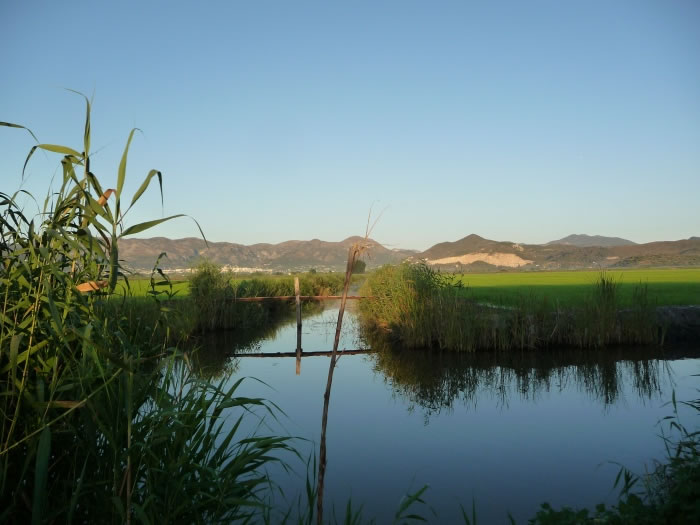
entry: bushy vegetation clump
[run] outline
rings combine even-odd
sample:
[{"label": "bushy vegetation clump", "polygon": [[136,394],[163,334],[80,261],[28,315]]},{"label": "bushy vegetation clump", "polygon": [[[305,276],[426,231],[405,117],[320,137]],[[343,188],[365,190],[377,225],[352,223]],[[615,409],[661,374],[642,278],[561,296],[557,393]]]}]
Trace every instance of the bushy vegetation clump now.
[{"label": "bushy vegetation clump", "polygon": [[[200,333],[218,330],[236,330],[240,332],[258,331],[265,326],[273,324],[286,314],[293,312],[293,301],[272,300],[261,302],[251,302],[237,301],[242,298],[271,297],[293,297],[295,293],[294,276],[262,276],[243,279],[237,279],[218,265],[210,261],[202,261],[194,268],[189,283],[189,293],[185,300],[174,305],[181,311],[189,313],[190,319],[194,319],[192,331]],[[301,296],[327,296],[337,293],[343,286],[343,276],[339,274],[306,273],[299,276]]]},{"label": "bushy vegetation clump", "polygon": [[192,302],[197,316],[196,326],[198,330],[205,331],[225,327],[230,323],[230,312],[234,295],[234,290],[231,284],[231,277],[229,273],[222,270],[220,266],[210,261],[202,261],[195,269],[189,281],[189,295],[188,300]]},{"label": "bushy vegetation clump", "polygon": [[[238,297],[266,297],[289,296],[295,295],[294,282],[295,276],[287,275],[283,276],[267,276],[255,277],[234,281],[235,294]],[[324,296],[337,294],[342,290],[344,279],[344,274],[338,273],[325,273],[309,272],[297,275],[300,285],[300,296]]]},{"label": "bushy vegetation clump", "polygon": [[360,305],[361,318],[368,331],[385,335],[400,346],[408,348],[434,348],[467,351],[483,349],[497,350],[530,349],[558,346],[571,346],[579,348],[600,348],[607,345],[634,343],[648,344],[657,342],[660,331],[654,321],[654,310],[645,285],[640,285],[635,292],[635,303],[622,311],[616,281],[604,272],[600,274],[597,282],[591,285],[585,301],[578,306],[565,308],[533,295],[520,296],[515,305],[503,306],[475,302],[458,278],[449,274],[441,274],[425,264],[405,263],[397,266],[386,266],[370,274],[360,293],[373,297]]}]

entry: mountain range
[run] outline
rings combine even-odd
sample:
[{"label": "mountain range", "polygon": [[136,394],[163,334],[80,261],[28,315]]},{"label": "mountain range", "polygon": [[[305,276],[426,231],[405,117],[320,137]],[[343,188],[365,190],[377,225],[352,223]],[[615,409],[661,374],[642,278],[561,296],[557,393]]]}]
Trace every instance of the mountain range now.
[{"label": "mountain range", "polygon": [[[367,241],[369,247],[364,258],[369,268],[409,260],[423,260],[439,268],[463,271],[552,270],[565,269],[679,266],[700,266],[700,237],[692,237],[685,240],[656,242],[641,244],[615,237],[573,235],[541,245],[489,240],[472,233],[457,241],[439,243],[422,252],[416,250],[390,249],[371,239]],[[167,270],[186,270],[205,258],[235,271],[246,272],[262,271],[273,272],[305,271],[313,268],[319,271],[344,271],[349,247],[354,243],[365,241],[360,237],[350,237],[339,242],[332,242],[315,239],[309,241],[291,240],[276,244],[263,243],[248,245],[224,242],[207,242],[198,238],[172,239],[158,237],[147,239],[121,239],[120,244],[120,257],[128,267],[138,271],[150,271],[160,253],[165,252],[168,257],[161,260],[161,267]]]},{"label": "mountain range", "polygon": [[[168,257],[161,260],[161,267],[165,269],[188,269],[204,258],[236,271],[246,272],[261,271],[305,271],[313,268],[321,271],[345,269],[349,247],[356,242],[364,242],[363,237],[350,237],[339,242],[331,242],[315,239],[308,241],[291,240],[276,244],[261,243],[252,245],[247,245],[225,242],[206,242],[199,238],[186,238],[174,240],[162,237],[146,239],[124,239],[120,241],[120,256],[130,268],[142,271],[151,269],[159,254],[165,252]],[[370,238],[366,243],[368,247],[366,258],[367,266],[374,267],[392,263],[396,263],[415,255],[417,251],[388,249]]]},{"label": "mountain range", "polygon": [[417,256],[435,266],[459,269],[463,271],[484,271],[517,268],[524,270],[543,270],[598,268],[684,266],[700,266],[700,240],[696,237],[684,240],[655,242],[640,244],[613,237],[575,235],[556,241],[540,245],[493,241],[472,234],[457,241],[437,244]]}]

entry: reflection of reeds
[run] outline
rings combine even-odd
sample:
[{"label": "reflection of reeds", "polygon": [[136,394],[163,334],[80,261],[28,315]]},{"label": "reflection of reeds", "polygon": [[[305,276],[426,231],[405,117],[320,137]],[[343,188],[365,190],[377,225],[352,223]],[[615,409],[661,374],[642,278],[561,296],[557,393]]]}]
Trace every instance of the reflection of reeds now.
[{"label": "reflection of reeds", "polygon": [[598,348],[615,344],[657,344],[659,331],[654,322],[654,309],[645,285],[640,284],[634,294],[634,302],[631,308],[621,311],[617,290],[617,281],[602,272],[583,303],[577,306],[565,309],[533,295],[522,296],[515,306],[502,307],[477,303],[470,298],[469,290],[462,287],[461,282],[438,272],[423,264],[403,264],[384,267],[368,277],[361,293],[374,297],[360,304],[361,317],[365,325],[385,335],[400,346],[410,348],[432,348],[469,351],[484,349],[503,351],[568,346],[580,348]]},{"label": "reflection of reeds", "polygon": [[[219,330],[197,335],[189,338],[186,347],[194,349],[191,358],[194,372],[199,376],[208,379],[225,377],[229,376],[238,369],[238,359],[232,358],[232,354],[246,354],[259,351],[262,341],[274,338],[280,331],[295,323],[296,319],[292,309],[279,309],[267,318],[266,322],[259,324],[248,323],[248,327],[244,329],[240,325],[237,329]],[[302,312],[304,316],[311,316],[316,315],[324,309],[324,304],[320,302],[309,302],[304,305]]]},{"label": "reflection of reeds", "polygon": [[[190,282],[190,291],[188,299],[194,304],[195,330],[201,332],[224,330],[254,331],[263,326],[271,324],[284,312],[289,311],[294,304],[290,301],[267,301],[258,303],[238,302],[236,298],[294,296],[294,278],[290,276],[253,277],[249,279],[233,280],[228,272],[222,271],[221,267],[209,261],[203,261],[196,267]],[[300,295],[322,296],[335,294],[343,287],[342,275],[306,273],[300,280]]]},{"label": "reflection of reeds", "polygon": [[606,406],[616,403],[625,385],[629,385],[641,399],[652,399],[660,397],[664,362],[653,351],[613,349],[583,353],[577,351],[541,352],[472,353],[440,352],[425,350],[396,350],[381,347],[380,342],[373,346],[376,351],[373,355],[375,370],[383,375],[396,391],[423,410],[426,418],[445,410],[449,410],[457,403],[475,407],[480,396],[495,398],[503,405],[508,405],[510,398],[535,400],[541,393],[557,389],[563,390],[574,386]]}]

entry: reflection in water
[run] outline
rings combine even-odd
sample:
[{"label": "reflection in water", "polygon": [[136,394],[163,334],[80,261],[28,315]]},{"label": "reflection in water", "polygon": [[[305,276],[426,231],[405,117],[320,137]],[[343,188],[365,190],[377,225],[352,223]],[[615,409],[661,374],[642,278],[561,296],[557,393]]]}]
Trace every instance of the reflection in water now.
[{"label": "reflection in water", "polygon": [[[608,499],[615,471],[597,465],[613,460],[640,471],[645,461],[663,457],[663,443],[657,438],[654,424],[669,411],[661,405],[670,399],[673,386],[679,399],[687,399],[697,382],[688,380],[700,365],[697,360],[676,360],[700,354],[697,347],[687,352],[608,349],[604,352],[535,352],[462,354],[449,352],[391,351],[376,347],[372,356],[344,356],[335,372],[328,433],[333,455],[327,471],[326,503],[343,508],[350,496],[364,505],[366,515],[377,517],[377,523],[392,522],[393,504],[411,487],[410,480],[431,485],[429,500],[445,524],[462,522],[458,502],[477,501],[480,522],[506,522],[505,508],[521,523],[536,512],[540,502],[547,500],[554,505],[591,505]],[[248,376],[261,380],[242,383],[240,395],[265,398],[285,410],[285,421],[267,421],[277,433],[297,435],[308,440],[299,445],[303,458],[317,451],[320,436],[318,422],[328,371],[328,357],[309,357],[303,360],[301,377],[294,374],[294,358],[230,358],[244,349],[265,353],[294,351],[297,340],[294,315],[281,326],[274,327],[264,341],[250,337],[246,342],[230,333],[210,337],[202,354],[221,375],[227,366],[236,367],[230,382]],[[304,319],[304,351],[331,350],[338,310],[331,307],[318,316]],[[280,469],[272,476],[286,498],[279,508],[305,495],[302,465],[300,479]],[[354,317],[348,315],[343,349],[369,347],[359,341]],[[256,432],[257,420],[245,431]]]},{"label": "reflection in water", "polygon": [[495,398],[501,406],[507,406],[512,396],[535,402],[541,393],[575,389],[608,406],[619,401],[625,386],[631,386],[641,400],[660,399],[663,375],[672,381],[671,373],[665,360],[670,356],[659,355],[659,351],[609,349],[602,352],[523,352],[504,354],[485,353],[468,354],[449,352],[384,349],[373,354],[375,372],[381,373],[396,395],[409,400],[412,409],[419,407],[423,409],[426,420],[446,409],[451,410],[456,402],[476,408],[478,399],[486,397]]},{"label": "reflection in water", "polygon": [[[273,339],[283,332],[296,325],[296,315],[294,309],[281,309],[272,321],[264,325],[242,330],[223,330],[208,333],[195,337],[190,341],[194,368],[202,378],[211,379],[217,379],[229,376],[237,371],[239,367],[239,360],[231,358],[235,354],[239,354],[260,352],[267,341]],[[322,302],[305,302],[302,309],[303,315],[313,319],[323,312],[324,306]]]},{"label": "reflection in water", "polygon": [[[348,315],[346,340],[353,349],[373,348],[372,360],[374,369],[392,389],[395,395],[408,400],[412,409],[421,408],[427,421],[431,416],[453,408],[455,403],[476,407],[479,398],[489,397],[505,407],[512,398],[534,401],[544,392],[558,392],[575,389],[606,406],[619,402],[625,387],[632,389],[642,401],[660,399],[662,379],[673,381],[666,360],[698,353],[650,348],[646,349],[610,348],[600,351],[545,351],[464,353],[449,351],[396,350],[367,338],[354,315]],[[269,325],[246,331],[225,331],[207,334],[196,339],[195,365],[202,377],[211,378],[225,377],[238,372],[240,360],[231,358],[233,354],[265,352],[270,341],[295,330],[295,313],[291,310]],[[336,321],[336,309],[324,310],[323,303],[306,303],[304,307],[304,330],[314,335],[311,340],[305,339],[303,345],[306,351],[329,350]]]}]

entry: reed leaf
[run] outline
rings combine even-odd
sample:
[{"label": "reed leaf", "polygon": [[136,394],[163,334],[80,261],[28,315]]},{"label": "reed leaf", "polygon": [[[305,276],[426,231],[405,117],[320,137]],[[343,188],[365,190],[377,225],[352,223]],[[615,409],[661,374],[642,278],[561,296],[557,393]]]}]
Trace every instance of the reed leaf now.
[{"label": "reed leaf", "polygon": [[179,217],[185,217],[185,214],[177,214],[168,217],[154,220],[148,221],[134,225],[124,230],[121,236],[126,236],[136,234],[149,229],[162,223]]},{"label": "reed leaf", "polygon": [[161,199],[161,204],[163,205],[162,178],[162,174],[159,170],[151,169],[145,179],[132,198],[131,202],[127,211],[125,215],[138,200],[147,189],[153,177],[157,176],[159,184]]},{"label": "reed leaf", "polygon": [[[132,140],[135,132],[139,128],[135,128],[130,131],[124,151],[122,155],[118,170],[117,182],[117,186],[116,190],[117,194],[117,202],[119,203],[122,193],[123,186],[125,181],[127,164],[128,153],[130,146]],[[119,215],[119,204],[117,204],[117,215]]]},{"label": "reed leaf", "polygon": [[51,432],[49,428],[44,428],[40,436],[36,454],[34,489],[32,507],[32,524],[37,525],[41,523],[46,506],[47,494],[46,496],[49,462],[51,451]]},{"label": "reed leaf", "polygon": [[0,121],[0,126],[10,127],[14,128],[23,129],[27,131],[34,139],[38,144],[39,141],[33,132],[28,128],[24,126],[7,122],[4,122]]}]

